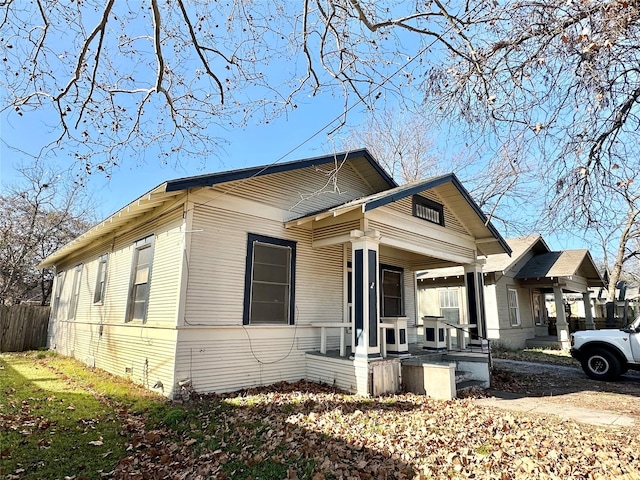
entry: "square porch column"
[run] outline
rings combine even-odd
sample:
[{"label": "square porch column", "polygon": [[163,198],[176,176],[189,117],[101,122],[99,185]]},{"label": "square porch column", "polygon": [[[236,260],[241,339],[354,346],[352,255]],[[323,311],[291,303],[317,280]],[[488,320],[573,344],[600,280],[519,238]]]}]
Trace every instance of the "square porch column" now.
[{"label": "square porch column", "polygon": [[591,295],[589,291],[583,293],[583,299],[585,314],[585,326],[586,330],[595,330],[595,325],[592,313],[592,308]]},{"label": "square porch column", "polygon": [[378,284],[379,280],[379,263],[378,258],[380,233],[376,231],[367,231],[353,230],[350,234],[350,239],[352,246],[352,299],[353,303],[352,314],[352,347],[357,387],[357,394],[369,395],[371,390],[369,370],[369,360],[381,358],[380,347],[380,336],[379,291]]},{"label": "square porch column", "polygon": [[475,262],[464,266],[464,274],[465,288],[467,296],[467,303],[469,324],[475,325],[475,327],[469,329],[470,335],[470,344],[482,345],[486,334],[486,318],[484,296],[484,278],[482,270],[485,260],[479,259]]},{"label": "square porch column", "polygon": [[561,287],[554,284],[553,288],[556,313],[556,320],[557,338],[564,350],[570,348],[569,331],[565,313],[564,304],[563,291]]}]

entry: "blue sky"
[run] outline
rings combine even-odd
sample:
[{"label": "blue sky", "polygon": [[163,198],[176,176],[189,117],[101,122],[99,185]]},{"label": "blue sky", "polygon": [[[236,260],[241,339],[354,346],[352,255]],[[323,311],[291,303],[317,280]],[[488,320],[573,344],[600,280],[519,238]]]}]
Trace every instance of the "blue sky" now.
[{"label": "blue sky", "polygon": [[[285,117],[281,117],[267,124],[251,124],[245,128],[235,128],[220,133],[228,142],[220,152],[218,158],[210,158],[200,161],[193,159],[184,161],[179,165],[168,163],[163,165],[156,152],[147,152],[145,163],[138,164],[133,160],[128,162],[124,160],[114,169],[110,179],[104,173],[96,172],[91,175],[87,187],[98,205],[97,217],[104,218],[162,182],[169,179],[218,171],[272,163],[278,160],[287,161],[330,153],[337,147],[334,140],[339,140],[339,134],[330,139],[326,133],[332,129],[326,125],[336,125],[334,121],[342,113],[344,105],[342,100],[329,97],[315,97]],[[18,173],[15,168],[21,160],[29,161],[29,155],[35,155],[41,142],[34,142],[33,138],[47,138],[46,116],[36,113],[26,113],[21,117],[6,111],[0,117],[1,124],[0,165],[0,183],[3,193],[7,186],[16,181]],[[82,169],[70,156],[61,154],[53,163],[60,169]],[[355,108],[349,118],[352,123],[362,119],[364,115]]]}]

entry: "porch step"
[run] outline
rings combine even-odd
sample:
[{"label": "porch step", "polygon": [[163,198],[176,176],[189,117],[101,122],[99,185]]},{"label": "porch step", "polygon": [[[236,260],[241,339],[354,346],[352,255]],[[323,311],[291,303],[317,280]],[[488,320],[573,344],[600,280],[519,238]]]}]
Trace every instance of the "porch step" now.
[{"label": "porch step", "polygon": [[467,380],[460,382],[456,382],[456,389],[457,393],[474,389],[483,389],[487,388],[486,386],[486,382],[479,380]]},{"label": "porch step", "polygon": [[455,372],[455,381],[456,385],[458,385],[472,379],[473,376],[470,372],[457,370]]}]

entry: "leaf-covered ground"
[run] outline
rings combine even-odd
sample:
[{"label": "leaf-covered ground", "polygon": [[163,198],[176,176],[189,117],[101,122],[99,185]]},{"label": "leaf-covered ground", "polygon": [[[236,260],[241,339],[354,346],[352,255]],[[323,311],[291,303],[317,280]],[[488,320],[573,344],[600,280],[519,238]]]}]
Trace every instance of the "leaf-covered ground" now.
[{"label": "leaf-covered ground", "polygon": [[492,379],[492,388],[496,390],[505,391],[566,405],[569,408],[573,406],[595,409],[601,409],[626,415],[634,418],[640,429],[640,375],[634,372],[630,372],[613,382],[606,382],[591,380],[579,368],[554,370],[543,366],[532,366],[525,369],[519,368],[515,372],[513,366],[505,365],[499,365],[494,368]]},{"label": "leaf-covered ground", "polygon": [[[640,430],[587,426],[556,418],[509,413],[476,405],[472,398],[445,402],[410,394],[368,399],[343,394],[329,388],[306,382],[283,384],[226,395],[203,396],[181,404],[163,404],[162,414],[153,418],[145,411],[124,408],[108,395],[102,395],[97,384],[83,379],[86,395],[99,396],[100,404],[112,407],[122,447],[112,462],[110,469],[69,471],[68,478],[169,479],[373,479],[608,479],[617,478],[640,479]],[[9,392],[9,403],[1,400],[3,412],[1,428],[22,428],[21,404]],[[4,478],[40,478],[22,465],[23,472],[5,471]],[[107,444],[91,445],[93,456],[100,457],[109,451]],[[8,455],[19,455],[20,444],[5,447]],[[100,441],[90,428],[85,442]],[[46,436],[47,428],[38,434]],[[638,396],[629,400],[638,403]]]}]

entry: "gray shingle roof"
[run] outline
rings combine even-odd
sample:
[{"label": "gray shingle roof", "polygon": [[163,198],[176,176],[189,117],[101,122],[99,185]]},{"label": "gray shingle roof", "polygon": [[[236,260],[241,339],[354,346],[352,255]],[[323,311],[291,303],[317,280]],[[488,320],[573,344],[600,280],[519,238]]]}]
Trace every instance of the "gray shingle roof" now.
[{"label": "gray shingle roof", "polygon": [[586,278],[590,285],[598,286],[602,284],[602,280],[587,249],[581,249],[577,250],[568,250],[557,252],[550,252],[533,257],[518,273],[515,277],[521,279],[550,278],[580,276]]}]

